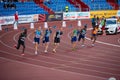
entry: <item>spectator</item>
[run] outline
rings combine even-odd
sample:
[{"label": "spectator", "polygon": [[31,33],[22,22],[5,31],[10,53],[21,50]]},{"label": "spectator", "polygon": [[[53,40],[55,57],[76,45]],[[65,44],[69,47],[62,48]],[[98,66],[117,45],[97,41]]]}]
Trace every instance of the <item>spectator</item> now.
[{"label": "spectator", "polygon": [[8,8],[8,4],[5,3],[3,6],[6,10]]},{"label": "spectator", "polygon": [[3,1],[4,0],[0,0],[1,4]]},{"label": "spectator", "polygon": [[120,23],[120,17],[118,17],[117,22],[118,23]]},{"label": "spectator", "polygon": [[103,35],[105,35],[105,29],[106,19],[103,15],[100,25],[102,26],[101,30],[102,28]]},{"label": "spectator", "polygon": [[13,5],[12,3],[10,7],[13,9],[17,8],[16,7],[16,6],[13,2]]},{"label": "spectator", "polygon": [[69,11],[69,7],[67,6],[65,6],[65,12],[68,12]]},{"label": "spectator", "polygon": [[94,2],[94,0],[91,0],[91,2]]},{"label": "spectator", "polygon": [[44,0],[44,2],[47,2],[49,4],[53,3],[50,1],[52,0]]},{"label": "spectator", "polygon": [[96,25],[97,19],[95,14],[94,17],[92,19],[92,27],[94,28]]}]

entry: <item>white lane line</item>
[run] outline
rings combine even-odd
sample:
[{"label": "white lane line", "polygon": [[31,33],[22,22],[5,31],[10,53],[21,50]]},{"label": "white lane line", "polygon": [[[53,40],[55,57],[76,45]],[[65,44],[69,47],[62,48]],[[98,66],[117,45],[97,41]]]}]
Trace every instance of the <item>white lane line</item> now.
[{"label": "white lane line", "polygon": [[[94,71],[98,73],[99,72],[99,73],[111,74],[111,75],[115,75],[115,74],[112,74],[112,73],[100,72],[100,71],[96,71],[96,70],[85,69],[85,68],[76,68],[76,67],[72,67],[72,66],[64,66],[64,67],[71,67],[71,68],[75,68],[75,69],[84,69],[84,70],[88,70],[88,71]],[[52,63],[52,62],[46,62],[46,61],[42,61],[42,62],[58,65],[60,64]],[[26,58],[26,59],[34,60],[34,61],[41,61],[41,60],[32,59],[32,58]],[[12,49],[13,48],[5,44],[2,44]],[[14,54],[11,54],[9,53],[10,55],[19,56]],[[0,41],[1,43],[4,43],[2,41]],[[116,74],[116,75],[118,75]],[[3,51],[2,51],[3,52]],[[5,52],[5,51],[4,51]],[[30,53],[30,52],[29,52]],[[62,64],[63,65],[63,64]]]},{"label": "white lane line", "polygon": [[[101,72],[94,70],[91,71],[95,71],[101,73],[102,73],[110,74],[115,75],[111,73]],[[60,65],[58,64],[49,62],[43,61],[44,62],[53,64]],[[84,68],[79,68],[73,67],[71,68],[82,69]],[[13,48],[9,46],[5,44],[3,44],[5,45],[9,47],[9,48]],[[31,60],[42,61],[40,60],[33,59]],[[30,57],[25,59],[31,59]],[[86,69],[84,70],[88,70],[90,71],[92,70]],[[71,67],[72,66],[65,66],[67,67]],[[15,56],[17,55],[11,54]],[[3,43],[2,40],[1,43]]]},{"label": "white lane line", "polygon": [[[91,57],[91,58],[99,58],[99,59],[105,59],[106,60],[105,58],[101,58],[101,57],[87,56],[87,57]],[[29,37],[32,34],[31,33],[28,35],[28,40],[31,42],[33,41]],[[111,61],[120,62],[120,61],[117,60],[113,60],[113,59],[106,59]],[[117,58],[120,58],[120,57],[117,56],[112,56]],[[83,54],[80,54],[80,55],[86,56],[86,55]],[[60,52],[61,50],[59,50]],[[69,48],[66,48],[69,49]],[[110,56],[108,55],[108,56]],[[64,46],[65,47],[65,46]],[[63,52],[63,51],[62,51]],[[79,54],[78,54],[79,55]]]},{"label": "white lane line", "polygon": [[[99,63],[109,64],[109,65],[116,65],[116,66],[120,66],[115,64],[111,64],[111,63],[105,63],[105,62],[101,62],[101,61],[94,61],[94,62],[99,62]],[[90,61],[90,60],[84,60],[84,61]],[[2,42],[3,44],[6,45],[5,43]],[[67,56],[66,57],[70,58],[70,57]],[[74,58],[74,57],[71,57],[71,58]],[[10,48],[10,46],[8,46]],[[33,48],[30,48],[33,49]],[[19,34],[19,33],[18,33]],[[15,38],[14,39],[15,39]],[[29,53],[29,52],[28,52]],[[31,53],[32,54],[32,53]],[[61,55],[60,55],[61,56]],[[65,57],[65,56],[64,57]],[[81,59],[80,60],[81,60]]]},{"label": "white lane line", "polygon": [[68,71],[59,69],[51,68],[45,67],[38,65],[28,63],[14,60],[6,58],[0,57],[2,59],[3,59],[14,62],[27,65],[35,67],[42,68],[46,69],[51,70],[62,72],[73,74],[84,76],[96,78],[99,78],[105,80],[106,78],[94,76],[85,74],[83,74],[75,72]]},{"label": "white lane line", "polygon": [[118,42],[120,45],[120,39],[119,37]]},{"label": "white lane line", "polygon": [[[0,41],[2,44],[12,49],[14,49],[11,47]],[[64,61],[65,62],[65,60],[57,59],[56,58],[52,58],[52,59],[59,60],[59,61]],[[46,62],[46,61],[42,61],[42,60],[36,60],[36,59],[32,59],[32,60],[36,60],[36,61],[42,61],[42,62]],[[79,59],[79,60],[83,60],[83,61],[90,61],[90,60]],[[59,65],[55,63],[47,62],[47,63]],[[110,63],[100,62],[100,63],[109,64]],[[120,65],[110,64],[111,65],[119,66]],[[74,58],[74,57],[68,57],[68,56],[65,56],[69,58]],[[45,56],[45,58],[51,58],[51,57],[47,57]],[[81,64],[76,62],[75,64]],[[30,54],[30,52],[26,51],[28,53]],[[10,54],[16,56],[15,54]],[[112,69],[112,68],[109,68],[107,67],[108,69]],[[67,62],[71,62],[71,61],[67,61]],[[94,61],[94,62],[98,62],[98,61]],[[88,65],[88,66],[91,66],[91,65]],[[99,66],[96,66],[96,67],[99,67]],[[106,68],[106,67],[103,67],[103,68]],[[44,57],[43,55],[42,57]],[[30,60],[31,58],[29,58]],[[32,54],[32,53],[31,53]],[[18,55],[17,55],[18,56]],[[62,64],[63,65],[63,64]],[[86,64],[87,65],[87,64]],[[67,66],[68,67],[68,66]],[[70,67],[70,66],[69,66]],[[101,68],[101,67],[100,67]],[[114,70],[114,69],[113,69]]]},{"label": "white lane line", "polygon": [[[70,57],[70,56],[69,57],[68,56],[64,56],[62,55],[64,57],[72,58],[75,59],[74,57]],[[44,56],[45,58],[51,58],[51,57]],[[54,59],[56,59],[56,60],[61,60],[61,59],[56,59],[55,57]],[[97,62],[101,62],[102,64],[103,62],[100,61],[97,61]],[[84,60],[84,61],[90,61],[90,60]],[[30,47],[31,49],[34,49]],[[58,55],[61,56],[61,55],[57,54]],[[80,60],[83,60],[83,59],[80,59]],[[96,59],[97,57],[95,57]],[[108,62],[107,64],[109,64]],[[17,34],[15,36],[16,36]],[[15,38],[14,38],[15,39]],[[28,52],[29,53],[29,52]],[[105,62],[104,63],[105,63]],[[78,64],[78,63],[77,63]],[[111,63],[110,64],[111,64]],[[119,65],[118,66],[119,66]]]},{"label": "white lane line", "polygon": [[[96,40],[97,43],[99,43],[107,45],[116,47],[120,47],[120,45],[117,45],[113,44],[100,41]],[[71,38],[70,35],[70,33],[73,31],[71,31],[68,33],[68,37]],[[86,37],[86,39],[91,40],[91,39]],[[90,30],[92,28],[87,29]]]},{"label": "white lane line", "polygon": [[[111,73],[103,72],[97,70],[93,70],[82,68],[78,68],[70,66],[64,65],[66,64],[60,64],[62,65],[58,64],[44,61],[41,62],[43,62],[52,64],[59,65],[64,67],[68,67],[69,69],[69,67],[75,69],[80,69],[84,70],[91,71],[102,74],[106,74],[119,76],[119,74],[115,74]],[[21,58],[22,56],[11,54],[9,52],[3,51],[0,50],[0,52],[1,52],[11,55],[16,56]],[[42,60],[30,59],[32,58],[23,57],[26,59],[36,61],[40,61]],[[56,66],[55,68],[53,67],[51,68],[56,69]],[[96,77],[101,77],[99,76],[94,76]],[[86,74],[84,75],[88,75],[90,74]],[[80,74],[82,74],[81,72]],[[93,76],[95,75],[91,75]],[[29,62],[29,64],[30,64],[30,63]],[[61,69],[60,68],[60,70],[61,70]],[[76,73],[77,73],[77,72],[76,71]],[[102,76],[102,78],[103,78],[103,77]]]},{"label": "white lane line", "polygon": [[[113,44],[100,41],[97,41],[95,42],[107,45],[116,47],[120,47],[120,45],[117,45]],[[86,37],[86,39],[91,40],[91,39]]]}]

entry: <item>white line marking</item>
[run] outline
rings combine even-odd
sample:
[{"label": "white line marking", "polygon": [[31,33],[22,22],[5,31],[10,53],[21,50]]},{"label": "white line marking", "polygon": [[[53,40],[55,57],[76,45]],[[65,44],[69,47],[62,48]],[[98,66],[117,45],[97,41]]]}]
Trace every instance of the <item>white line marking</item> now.
[{"label": "white line marking", "polygon": [[119,37],[118,42],[120,45],[120,39]]},{"label": "white line marking", "polygon": [[[117,45],[104,42],[100,41],[98,41],[96,40],[97,43],[99,43],[107,45],[116,47],[120,47],[120,45]],[[71,30],[68,34],[69,39],[70,37],[70,33],[72,32]],[[91,39],[86,37],[86,39],[91,40]],[[87,29],[90,30],[92,28]]]},{"label": "white line marking", "polygon": [[80,75],[89,77],[98,78],[105,80],[107,78],[93,76],[89,75],[85,75],[80,73],[68,71],[63,70],[59,69],[51,68],[45,67],[38,65],[27,63],[23,62],[10,59],[1,57],[0,58],[3,59],[14,62],[23,64],[28,65],[35,67],[44,68],[45,69],[57,71],[68,73]]},{"label": "white line marking", "polygon": [[[9,46],[5,44],[3,44],[6,45],[7,47],[12,48]],[[32,60],[40,61],[35,59],[32,59]],[[1,43],[4,43],[2,41],[0,41]],[[66,66],[66,67],[71,67],[71,66]],[[92,70],[98,72],[100,71]],[[50,63],[50,62],[46,62],[46,63]],[[89,69],[85,69],[85,70],[89,70]],[[26,58],[26,59],[29,59],[29,58]],[[105,72],[102,72],[102,73],[105,73]],[[112,74],[112,73],[109,73],[109,74]],[[14,56],[16,56],[15,54]],[[51,63],[52,65],[53,63]],[[58,64],[56,64],[57,66]],[[72,68],[74,68],[73,66]],[[30,58],[31,59],[31,58]],[[54,63],[55,64],[55,63]],[[79,69],[79,68],[78,68]],[[100,72],[101,73],[101,72]],[[106,73],[107,74],[107,73]]]},{"label": "white line marking", "polygon": [[[69,67],[77,69],[81,69],[90,71],[94,71],[98,73],[98,72],[101,73],[109,74],[114,75],[120,75],[118,74],[114,74],[110,73],[102,72],[96,70],[92,70],[83,68],[78,68],[70,66],[66,66],[68,65],[64,66],[65,67]],[[40,60],[32,59],[33,58],[28,58],[24,57],[27,59],[33,60],[36,61],[40,61],[51,64],[59,65],[61,64],[51,63],[53,62],[48,62]],[[2,43],[4,42],[0,41],[2,44],[10,48],[13,49],[13,48],[5,44]],[[7,54],[16,56],[21,57],[15,54],[10,54],[8,51]],[[4,51],[0,51],[1,52],[7,53]],[[61,67],[63,65],[62,63]],[[87,61],[86,59],[85,61]],[[111,65],[113,65],[112,63]],[[118,66],[117,64],[116,66]],[[29,53],[30,53],[30,52],[29,51]],[[96,62],[97,62],[97,61],[96,60]],[[107,63],[106,62],[106,64],[107,64]]]},{"label": "white line marking", "polygon": [[[98,61],[94,61],[94,62],[98,62],[108,64],[110,63],[108,63]],[[64,55],[64,57],[73,58],[75,57],[69,57]],[[85,61],[89,61],[91,60],[87,60],[79,59]],[[2,42],[4,46],[5,44],[7,46],[6,44]],[[109,64],[112,65],[116,65],[114,64]],[[62,55],[56,54],[60,56]],[[10,47],[10,46],[7,47],[11,48]],[[31,49],[33,49],[32,47]],[[29,51],[28,53],[30,53]],[[118,66],[117,64],[116,66]],[[15,38],[14,37],[14,39],[15,39]],[[31,54],[32,54],[32,53],[31,52]],[[48,57],[47,56],[47,58],[48,58]],[[60,59],[59,58],[59,60],[60,60]]]}]

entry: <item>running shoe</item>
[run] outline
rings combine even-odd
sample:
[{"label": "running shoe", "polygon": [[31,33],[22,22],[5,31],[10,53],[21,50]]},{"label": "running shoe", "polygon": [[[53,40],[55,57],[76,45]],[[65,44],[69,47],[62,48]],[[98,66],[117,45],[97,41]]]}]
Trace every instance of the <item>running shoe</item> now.
[{"label": "running shoe", "polygon": [[24,56],[26,54],[23,53],[20,55]]},{"label": "running shoe", "polygon": [[86,45],[81,45],[83,47]]},{"label": "running shoe", "polygon": [[53,53],[56,53],[56,51],[57,50],[53,49]]},{"label": "running shoe", "polygon": [[95,46],[93,43],[92,46]]},{"label": "running shoe", "polygon": [[47,53],[47,50],[43,51],[46,53]]},{"label": "running shoe", "polygon": [[15,43],[14,48],[16,48],[17,47]]},{"label": "running shoe", "polygon": [[35,53],[36,56],[38,54],[36,50]]}]

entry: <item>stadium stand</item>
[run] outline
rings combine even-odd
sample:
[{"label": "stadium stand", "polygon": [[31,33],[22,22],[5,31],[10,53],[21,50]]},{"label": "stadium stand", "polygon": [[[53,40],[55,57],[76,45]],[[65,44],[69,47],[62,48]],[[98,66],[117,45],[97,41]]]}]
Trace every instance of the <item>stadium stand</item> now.
[{"label": "stadium stand", "polygon": [[112,6],[110,6],[109,2],[108,4],[106,0],[82,0],[82,2],[83,2],[89,6],[90,10],[109,10],[113,9]]},{"label": "stadium stand", "polygon": [[25,3],[19,2],[13,2],[16,4],[16,8],[15,9],[7,8],[6,9],[2,6],[6,3],[4,2],[0,3],[0,9],[1,7],[0,11],[0,13],[1,11],[0,16],[13,16],[16,10],[17,11],[19,12],[19,15],[23,15],[34,14],[48,14],[48,12],[44,10],[44,9],[39,7],[35,2],[31,1],[29,2],[23,2]]},{"label": "stadium stand", "polygon": [[115,0],[106,0],[113,8],[114,10],[118,10],[119,8],[119,3],[118,5],[119,1]]},{"label": "stadium stand", "polygon": [[89,11],[89,9],[88,5],[87,5],[83,2],[80,0],[66,0],[68,1],[76,7],[79,8],[80,11]]},{"label": "stadium stand", "polygon": [[44,4],[50,8],[55,12],[64,12],[65,11],[65,7],[68,6],[69,8],[69,12],[75,11],[79,11],[79,8],[77,8],[73,5],[71,4],[66,0],[51,0],[51,2],[49,3],[45,1]]},{"label": "stadium stand", "polygon": [[[23,4],[23,2],[0,2],[0,16],[13,16],[16,10],[17,11],[19,12],[19,15],[35,14],[51,14],[48,12],[53,12],[51,13],[58,12],[65,12],[65,7],[68,6],[69,10],[69,12],[80,11],[85,11],[84,9],[85,8],[85,9],[87,8],[86,12],[87,11],[88,11],[90,10],[86,7],[85,7],[84,6],[82,10],[82,4],[81,2],[82,2],[86,5],[83,6],[87,5],[90,9],[91,10],[111,10],[115,8],[106,0],[50,0],[50,3],[49,0],[40,0],[44,2],[42,3],[40,3],[39,0],[29,0],[27,3],[26,0]],[[10,3],[14,4],[15,7],[11,8],[12,7],[7,7],[7,9],[5,4],[12,4]],[[120,8],[120,0],[118,0],[119,10]],[[74,4],[76,4],[77,1],[80,6]],[[71,1],[75,2],[73,3],[69,2]],[[115,2],[112,4],[116,4]],[[110,0],[112,1],[114,0]]]}]

